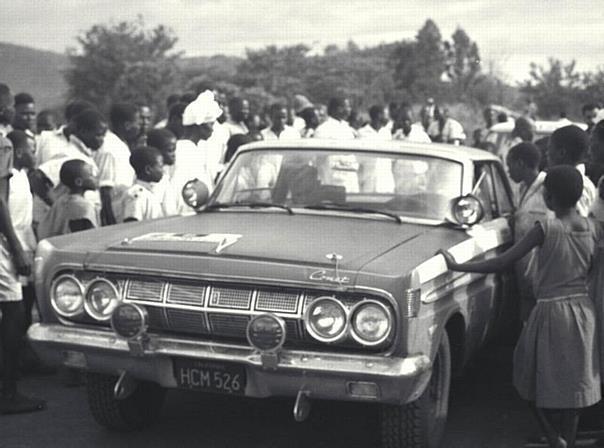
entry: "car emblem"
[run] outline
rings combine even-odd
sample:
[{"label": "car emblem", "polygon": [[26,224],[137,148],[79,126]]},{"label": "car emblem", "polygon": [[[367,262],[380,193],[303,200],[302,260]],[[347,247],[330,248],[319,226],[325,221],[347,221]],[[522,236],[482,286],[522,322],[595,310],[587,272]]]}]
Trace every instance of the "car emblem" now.
[{"label": "car emblem", "polygon": [[346,276],[341,276],[339,272],[339,264],[343,257],[342,255],[335,253],[329,253],[325,255],[328,260],[332,261],[335,265],[335,272],[331,275],[326,269],[321,269],[313,272],[309,275],[309,279],[315,281],[322,281],[339,284],[341,286],[344,284],[350,284],[350,277]]}]

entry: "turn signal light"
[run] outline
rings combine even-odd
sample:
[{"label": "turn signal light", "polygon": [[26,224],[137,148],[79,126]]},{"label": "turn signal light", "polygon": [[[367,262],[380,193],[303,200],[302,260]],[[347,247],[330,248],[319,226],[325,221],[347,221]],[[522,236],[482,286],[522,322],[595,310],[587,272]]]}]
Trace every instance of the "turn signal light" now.
[{"label": "turn signal light", "polygon": [[403,317],[408,318],[413,318],[418,316],[421,303],[421,288],[410,288],[405,291],[404,296],[404,302]]}]

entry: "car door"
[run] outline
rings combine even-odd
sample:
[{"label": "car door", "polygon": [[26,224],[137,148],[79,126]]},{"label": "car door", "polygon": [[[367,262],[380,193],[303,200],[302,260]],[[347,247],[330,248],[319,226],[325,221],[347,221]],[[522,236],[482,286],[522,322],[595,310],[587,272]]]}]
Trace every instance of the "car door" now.
[{"label": "car door", "polygon": [[[513,208],[509,186],[503,175],[503,170],[498,162],[491,161],[475,162],[475,184],[472,192],[480,201],[484,210],[484,216],[481,222],[468,231],[469,235],[475,239],[476,246],[488,248],[481,256],[485,258],[499,254],[510,246],[512,235],[510,223],[513,216]],[[508,287],[510,280],[507,274],[484,274],[477,277],[468,291],[469,295],[470,327],[473,349],[477,349],[496,328],[496,323],[500,321],[500,317],[503,313],[505,304],[503,291]]]}]

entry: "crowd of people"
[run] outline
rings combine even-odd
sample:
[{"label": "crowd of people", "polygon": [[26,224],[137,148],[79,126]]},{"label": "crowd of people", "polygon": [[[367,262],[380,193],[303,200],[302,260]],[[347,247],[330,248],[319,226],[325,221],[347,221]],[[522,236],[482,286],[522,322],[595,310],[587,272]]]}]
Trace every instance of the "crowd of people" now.
[{"label": "crowd of people", "polygon": [[[3,357],[0,413],[24,412],[43,408],[44,402],[17,393],[17,376],[24,329],[31,323],[35,297],[30,271],[37,242],[45,238],[118,223],[192,213],[180,194],[186,182],[197,178],[211,191],[240,145],[258,140],[293,140],[301,138],[380,141],[439,142],[457,145],[468,140],[461,124],[449,115],[449,111],[428,98],[416,122],[412,106],[403,102],[370,106],[365,123],[351,109],[348,98],[334,96],[326,106],[311,103],[304,95],[295,95],[292,108],[280,103],[267,105],[260,114],[250,112],[250,103],[243,97],[230,97],[208,88],[167,97],[167,116],[155,122],[150,106],[123,102],[113,103],[106,115],[87,101],[75,99],[66,104],[62,121],[52,111],[37,112],[34,97],[24,92],[13,96],[8,86],[0,84],[0,253],[0,333]],[[599,347],[604,345],[597,337],[604,312],[599,292],[604,268],[591,263],[602,257],[599,225],[604,219],[604,111],[592,103],[583,108],[587,130],[571,124],[561,126],[549,137],[534,141],[534,116],[516,117],[511,135],[498,152],[516,189],[515,244],[509,252],[486,262],[458,264],[449,254],[443,253],[451,269],[484,272],[516,267],[525,324],[516,353],[515,383],[521,395],[535,404],[538,416],[552,446],[573,446],[579,409],[600,401]],[[511,118],[490,108],[485,113],[486,128]],[[556,429],[548,409],[563,410],[562,426]],[[475,132],[473,146],[491,150],[482,139],[482,129]]]}]

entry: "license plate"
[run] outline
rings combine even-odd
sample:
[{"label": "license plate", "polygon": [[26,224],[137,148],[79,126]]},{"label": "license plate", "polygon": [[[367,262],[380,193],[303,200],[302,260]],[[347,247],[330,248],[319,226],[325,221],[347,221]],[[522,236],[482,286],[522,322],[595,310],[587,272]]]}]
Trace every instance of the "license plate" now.
[{"label": "license plate", "polygon": [[244,395],[246,382],[246,372],[244,366],[237,364],[209,361],[178,358],[174,360],[174,373],[178,387],[186,389],[215,392],[226,394]]}]

